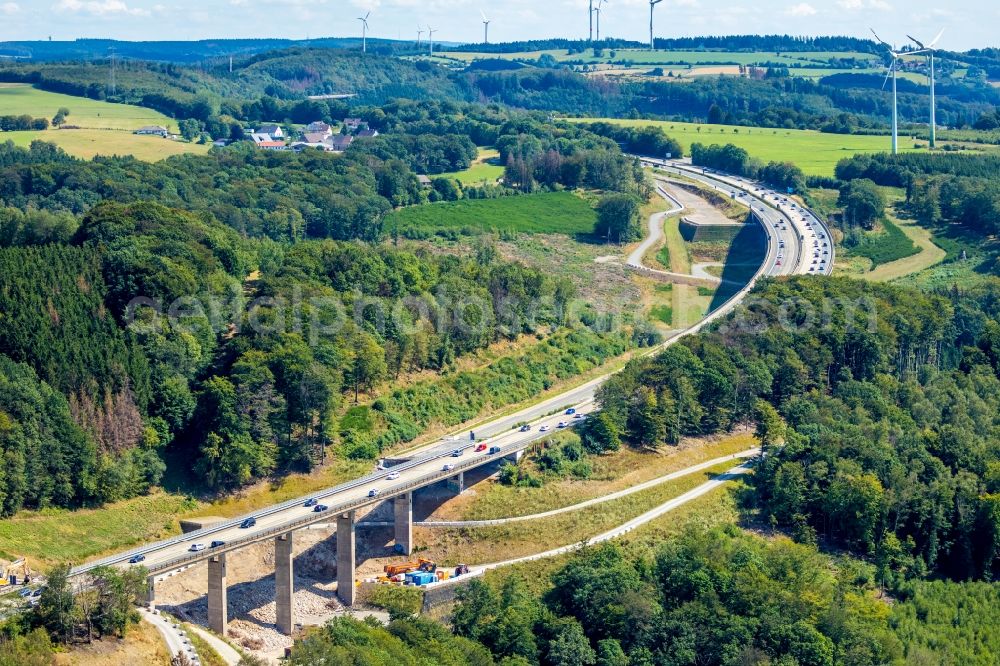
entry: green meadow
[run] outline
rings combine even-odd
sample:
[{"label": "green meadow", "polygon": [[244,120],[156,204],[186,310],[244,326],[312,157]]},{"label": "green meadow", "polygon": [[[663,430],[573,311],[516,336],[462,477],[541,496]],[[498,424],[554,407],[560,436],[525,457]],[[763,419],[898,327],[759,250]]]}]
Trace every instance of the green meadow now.
[{"label": "green meadow", "polygon": [[[794,162],[808,175],[832,176],[837,162],[858,153],[886,152],[891,148],[890,136],[869,136],[830,134],[812,130],[783,129],[701,124],[666,121],[615,119],[569,119],[575,122],[592,122],[599,120],[634,127],[653,125],[662,127],[667,134],[680,142],[687,154],[692,143],[700,142],[707,145],[731,143],[745,149],[752,156],[764,161]],[[913,138],[903,135],[900,139],[900,150],[906,152],[915,151]]]},{"label": "green meadow", "polygon": [[409,228],[430,231],[449,230],[458,231],[546,233],[574,235],[591,233],[596,221],[596,213],[588,200],[569,192],[552,192],[492,199],[466,200],[409,207],[393,212],[388,219],[386,227],[404,232]]}]

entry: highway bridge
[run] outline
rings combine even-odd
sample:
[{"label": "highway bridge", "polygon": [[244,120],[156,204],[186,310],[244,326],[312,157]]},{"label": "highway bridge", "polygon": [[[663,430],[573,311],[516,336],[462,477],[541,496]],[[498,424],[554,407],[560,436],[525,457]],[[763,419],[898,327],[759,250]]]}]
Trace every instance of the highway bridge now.
[{"label": "highway bridge", "polygon": [[[569,426],[582,420],[566,413],[569,408],[582,415],[593,411],[595,391],[610,375],[605,375],[510,415],[474,427],[474,433],[466,429],[440,441],[413,450],[368,475],[306,497],[302,497],[179,536],[143,546],[74,568],[71,576],[84,576],[98,566],[145,566],[149,572],[149,603],[155,603],[156,582],[168,574],[207,561],[209,628],[224,636],[228,619],[226,555],[254,543],[272,541],[275,549],[277,628],[287,634],[293,630],[293,542],[296,532],[317,524],[336,524],[337,578],[338,597],[347,605],[354,604],[356,591],[355,568],[356,520],[358,513],[384,502],[391,502],[394,515],[394,536],[398,552],[411,553],[413,491],[440,482],[449,482],[461,493],[465,472],[495,462],[499,457],[516,456],[564,422]],[[677,334],[646,353],[652,353],[706,327],[733,310],[761,277],[830,272],[833,262],[833,246],[828,228],[816,217],[756,183],[718,173],[709,173],[682,163],[643,160],[649,164],[734,195],[753,212],[752,218],[761,224],[767,238],[767,255],[751,281],[728,301],[696,325]],[[824,266],[813,262],[810,244],[821,246],[820,238],[828,239],[829,258]],[[196,543],[204,549],[191,550]]]}]

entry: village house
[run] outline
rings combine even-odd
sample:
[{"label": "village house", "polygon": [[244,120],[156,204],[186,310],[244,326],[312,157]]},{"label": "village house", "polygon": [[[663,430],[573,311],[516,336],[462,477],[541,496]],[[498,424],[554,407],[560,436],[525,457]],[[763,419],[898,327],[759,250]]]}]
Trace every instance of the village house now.
[{"label": "village house", "polygon": [[134,134],[139,135],[152,135],[164,137],[168,137],[169,133],[168,128],[161,126],[144,126],[134,131]]},{"label": "village house", "polygon": [[352,133],[356,132],[362,128],[363,125],[367,129],[367,124],[362,119],[358,118],[346,118],[344,121],[344,126],[348,132]]},{"label": "village house", "polygon": [[284,138],[285,134],[281,127],[276,124],[265,124],[258,127],[254,133],[257,134],[266,135],[272,139],[270,140],[278,140]]},{"label": "village house", "polygon": [[306,126],[305,130],[305,134],[323,133],[324,137],[329,136],[333,133],[332,127],[327,123],[320,121],[315,121]]},{"label": "village house", "polygon": [[357,132],[356,135],[359,138],[373,138],[379,136],[379,131],[372,129],[364,129]]},{"label": "village house", "polygon": [[343,152],[352,144],[354,137],[347,135],[336,135],[329,139],[330,144],[334,152]]}]

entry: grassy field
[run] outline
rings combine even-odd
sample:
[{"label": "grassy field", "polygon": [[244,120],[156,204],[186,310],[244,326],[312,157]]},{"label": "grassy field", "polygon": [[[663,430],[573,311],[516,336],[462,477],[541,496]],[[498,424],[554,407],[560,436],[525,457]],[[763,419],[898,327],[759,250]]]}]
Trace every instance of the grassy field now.
[{"label": "grassy field", "polygon": [[[858,153],[886,152],[890,147],[890,138],[886,136],[864,136],[829,134],[811,130],[795,130],[699,124],[663,121],[616,119],[600,119],[622,125],[638,127],[652,125],[662,127],[667,134],[679,141],[687,155],[692,143],[715,144],[731,143],[747,150],[750,155],[765,161],[789,161],[798,165],[807,175],[832,176],[838,161]],[[914,152],[913,142],[901,136],[900,145],[903,152]],[[593,122],[594,119],[571,119],[580,122]]]},{"label": "grassy field", "polygon": [[178,495],[160,491],[149,495],[111,504],[99,509],[24,511],[11,518],[0,521],[0,555],[10,559],[16,556],[26,556],[32,565],[43,568],[61,562],[76,563],[138,544],[180,534],[179,520],[187,517],[210,516],[231,517],[340,483],[370,470],[371,463],[339,460],[319,473],[311,475],[292,475],[272,484],[260,484],[232,497],[214,502],[200,502]]},{"label": "grassy field", "polygon": [[567,479],[550,481],[538,488],[504,486],[493,479],[475,487],[475,492],[456,499],[440,518],[444,520],[483,520],[538,513],[571,505],[633,486],[672,472],[718,457],[744,451],[755,446],[757,442],[751,433],[738,433],[715,440],[700,442],[684,442],[684,448],[666,446],[657,451],[639,451],[626,447],[615,453],[588,457],[594,470],[587,480]]},{"label": "grassy field", "polygon": [[16,145],[27,147],[32,141],[39,140],[54,143],[69,154],[80,158],[89,159],[97,155],[111,156],[117,155],[121,156],[130,155],[145,161],[157,161],[175,155],[191,153],[198,154],[206,154],[210,146],[171,140],[153,136],[139,136],[126,132],[103,130],[57,130],[51,129],[46,131],[32,131],[0,133],[0,142],[10,140]]},{"label": "grassy field", "polygon": [[397,228],[402,232],[408,229],[416,229],[430,231],[448,230],[459,231],[468,230],[472,232],[509,231],[531,233],[550,233],[574,235],[592,233],[596,219],[596,213],[587,200],[570,192],[554,192],[492,199],[466,200],[405,208],[390,215],[385,226],[390,230]]},{"label": "grassy field", "polygon": [[733,467],[735,463],[727,462],[704,471],[663,483],[656,487],[580,510],[533,521],[496,526],[450,529],[414,528],[415,541],[421,544],[420,555],[450,565],[460,562],[484,563],[522,556],[578,542],[612,528],[696,487]]},{"label": "grassy field", "polygon": [[177,122],[157,111],[137,106],[111,103],[85,98],[43,91],[26,84],[0,83],[0,115],[29,115],[33,117],[43,117],[51,120],[61,107],[71,110],[66,123],[90,129],[134,130],[146,125],[160,125],[177,132]]},{"label": "grassy field", "polygon": [[932,233],[928,230],[918,226],[914,222],[897,220],[897,228],[906,235],[919,251],[913,255],[880,265],[861,277],[865,279],[876,281],[888,281],[919,273],[939,264],[946,258],[946,251],[934,243]]},{"label": "grassy field", "polygon": [[107,638],[88,644],[75,645],[63,652],[57,653],[53,662],[53,666],[113,666],[141,664],[145,666],[169,666],[171,656],[158,630],[152,625],[146,622],[140,622],[129,629],[124,639]]},{"label": "grassy field", "polygon": [[162,125],[175,132],[177,128],[176,121],[158,112],[138,106],[111,103],[39,90],[28,85],[0,83],[0,115],[26,115],[51,119],[61,107],[71,110],[66,123],[84,128],[79,130],[58,130],[0,133],[0,142],[8,140],[25,147],[35,140],[42,140],[54,143],[71,155],[88,159],[98,155],[132,155],[141,160],[152,161],[183,153],[207,153],[209,146],[166,140],[158,137],[133,135],[131,131],[146,125]]},{"label": "grassy field", "polygon": [[[722,488],[698,498],[640,527],[617,540],[628,548],[643,552],[659,546],[665,541],[690,526],[696,526],[703,531],[719,525],[735,523],[740,518],[735,495],[746,485],[741,481],[734,481]],[[572,558],[572,554],[521,563],[488,572],[485,579],[496,584],[510,577],[520,578],[533,593],[542,594],[551,586],[549,578]]]},{"label": "grassy field", "polygon": [[495,150],[480,148],[478,158],[469,169],[463,171],[441,174],[441,177],[453,178],[464,185],[478,185],[484,183],[494,183],[504,175],[504,168],[499,162],[499,152]]}]

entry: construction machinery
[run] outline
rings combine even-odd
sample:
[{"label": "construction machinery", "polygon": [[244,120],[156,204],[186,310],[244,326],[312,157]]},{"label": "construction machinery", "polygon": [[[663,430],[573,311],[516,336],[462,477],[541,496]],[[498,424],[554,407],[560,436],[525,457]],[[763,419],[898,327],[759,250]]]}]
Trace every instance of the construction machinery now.
[{"label": "construction machinery", "polygon": [[433,573],[437,570],[436,563],[428,559],[420,558],[416,561],[388,564],[384,566],[384,571],[387,577],[392,578],[401,574],[405,574],[417,571]]}]

